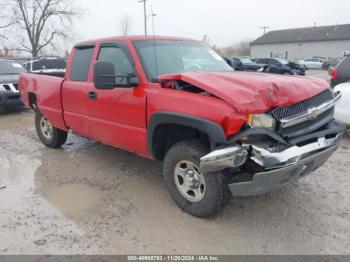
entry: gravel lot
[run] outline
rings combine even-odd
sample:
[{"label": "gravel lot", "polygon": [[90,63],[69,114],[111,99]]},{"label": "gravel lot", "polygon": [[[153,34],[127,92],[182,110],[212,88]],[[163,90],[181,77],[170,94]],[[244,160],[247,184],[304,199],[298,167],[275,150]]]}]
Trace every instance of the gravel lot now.
[{"label": "gravel lot", "polygon": [[[0,254],[189,254],[349,254],[350,246],[350,180],[349,172],[350,164],[350,139],[344,138],[339,149],[326,164],[313,174],[292,185],[263,196],[233,199],[226,209],[216,218],[208,220],[200,220],[183,213],[174,203],[166,191],[161,177],[161,163],[147,160],[130,153],[87,140],[71,134],[68,142],[62,149],[56,150],[47,149],[38,141],[33,124],[33,114],[27,111],[5,112],[0,115],[0,185],[6,185],[5,189],[0,189]],[[325,72],[308,71],[309,75],[326,78]]]}]

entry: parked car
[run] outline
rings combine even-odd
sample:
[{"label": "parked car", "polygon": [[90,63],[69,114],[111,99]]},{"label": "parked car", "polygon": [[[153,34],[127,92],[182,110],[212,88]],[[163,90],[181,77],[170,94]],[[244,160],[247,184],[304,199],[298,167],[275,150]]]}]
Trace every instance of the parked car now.
[{"label": "parked car", "polygon": [[279,74],[292,75],[300,75],[304,76],[305,74],[306,69],[304,66],[297,64],[299,63],[290,62],[284,59],[278,58],[258,58],[260,59],[256,59],[256,64],[257,64],[264,67],[264,72]]},{"label": "parked car", "polygon": [[24,66],[28,73],[29,72],[34,73],[54,75],[63,76],[65,72],[66,66],[66,61],[64,58],[54,57],[39,57],[24,63]]},{"label": "parked car", "polygon": [[324,60],[320,58],[309,58],[311,59],[307,59],[299,61],[299,64],[304,65],[309,69],[322,69]]},{"label": "parked car", "polygon": [[250,57],[224,57],[225,61],[237,71],[257,71],[261,69],[262,67],[251,60]]},{"label": "parked car", "polygon": [[336,119],[350,126],[350,82],[346,83],[344,83],[336,86],[334,89],[337,92],[341,92],[342,96],[340,100],[337,104],[335,108],[335,119]]},{"label": "parked car", "polygon": [[[64,77],[23,73],[20,78],[20,92],[25,104],[35,112],[35,125],[39,139],[48,147],[57,148],[65,143],[69,130],[94,140],[130,151],[151,159],[163,161],[163,175],[166,186],[171,196],[181,209],[197,217],[209,217],[223,208],[232,197],[259,195],[295,181],[320,167],[338,147],[345,126],[333,120],[334,106],[340,95],[332,93],[326,80],[262,74],[253,72],[236,72],[214,51],[202,42],[180,38],[135,36],[103,39],[80,43],[74,47],[68,61],[68,70]],[[196,64],[196,73],[187,65]],[[133,163],[127,163],[133,168]]]},{"label": "parked car", "polygon": [[331,79],[331,86],[334,87],[342,83],[350,81],[350,56],[349,56],[342,59],[335,68],[330,71]]},{"label": "parked car", "polygon": [[21,96],[20,98],[18,83],[20,73],[25,71],[21,64],[14,61],[8,60],[0,60],[0,107],[4,108],[5,107],[22,105]]}]

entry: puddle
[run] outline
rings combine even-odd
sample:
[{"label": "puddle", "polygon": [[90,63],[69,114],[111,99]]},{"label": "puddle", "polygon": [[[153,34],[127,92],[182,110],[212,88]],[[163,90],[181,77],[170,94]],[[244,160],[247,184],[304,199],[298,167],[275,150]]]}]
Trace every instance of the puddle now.
[{"label": "puddle", "polygon": [[41,165],[40,159],[34,158],[32,156],[26,155],[6,154],[8,156],[0,158],[0,184],[15,185],[23,185],[27,188],[33,187],[33,176],[38,167]]},{"label": "puddle", "polygon": [[79,217],[88,211],[98,206],[98,204],[102,201],[103,197],[103,193],[91,187],[85,185],[75,184],[66,184],[68,185],[50,186],[48,187],[43,194],[50,204],[60,211],[61,213],[70,218],[75,218]]}]

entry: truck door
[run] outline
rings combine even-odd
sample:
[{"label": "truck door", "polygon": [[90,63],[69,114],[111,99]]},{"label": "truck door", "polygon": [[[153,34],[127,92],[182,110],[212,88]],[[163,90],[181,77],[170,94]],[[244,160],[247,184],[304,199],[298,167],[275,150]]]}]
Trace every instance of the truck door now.
[{"label": "truck door", "polygon": [[69,68],[67,68],[67,73],[62,89],[62,102],[64,110],[64,118],[66,123],[72,131],[85,137],[89,137],[89,128],[88,113],[87,109],[89,100],[89,91],[93,88],[94,84],[89,79],[89,70],[94,49],[94,45],[85,45],[83,46],[79,46],[74,48]]},{"label": "truck door", "polygon": [[[99,90],[92,86],[89,86],[89,92],[91,95],[88,105],[88,110],[90,123],[89,136],[104,143],[146,155],[147,154],[146,141],[146,95],[144,89],[146,84],[141,84],[137,87],[124,86],[123,82],[119,82],[116,88],[109,90]],[[98,61],[107,61],[113,63],[117,72],[116,74],[136,73],[133,60],[126,45],[122,43],[112,42],[114,43],[101,43],[97,58]],[[127,81],[125,78],[116,78],[116,81]]]}]

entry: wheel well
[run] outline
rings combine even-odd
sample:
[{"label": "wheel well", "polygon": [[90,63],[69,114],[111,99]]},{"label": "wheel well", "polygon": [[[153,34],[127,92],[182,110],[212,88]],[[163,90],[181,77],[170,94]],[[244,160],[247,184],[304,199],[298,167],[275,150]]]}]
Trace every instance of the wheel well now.
[{"label": "wheel well", "polygon": [[210,147],[210,142],[209,138],[207,134],[198,129],[181,125],[175,124],[164,124],[157,126],[153,134],[152,142],[153,144],[153,153],[154,157],[158,160],[163,160],[166,153],[173,145],[181,141],[195,139],[199,140],[207,146]]},{"label": "wheel well", "polygon": [[33,93],[28,93],[28,104],[31,109],[36,110],[37,108],[37,98],[35,94]]}]

